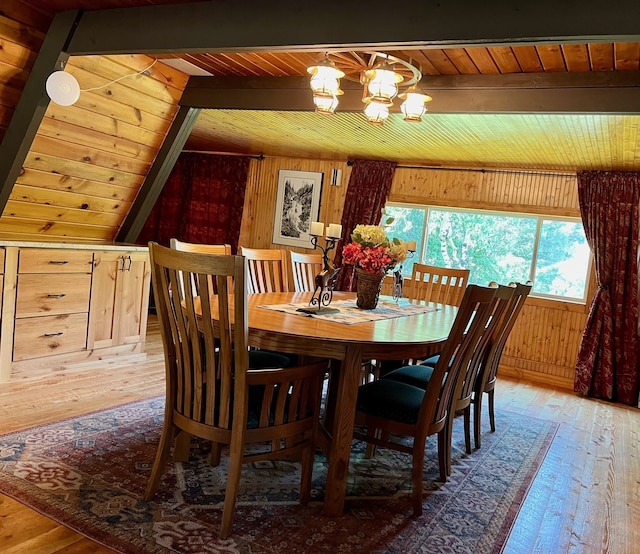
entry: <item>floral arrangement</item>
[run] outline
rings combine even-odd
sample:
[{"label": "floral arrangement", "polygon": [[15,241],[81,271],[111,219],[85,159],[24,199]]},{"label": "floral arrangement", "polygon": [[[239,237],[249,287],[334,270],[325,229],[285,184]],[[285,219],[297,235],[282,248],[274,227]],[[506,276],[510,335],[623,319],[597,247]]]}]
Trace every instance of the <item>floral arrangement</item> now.
[{"label": "floral arrangement", "polygon": [[384,273],[405,260],[407,256],[407,246],[405,242],[395,238],[389,239],[383,227],[374,225],[357,225],[354,229],[351,236],[352,242],[344,246],[342,253],[344,263],[352,265],[363,270],[368,273],[375,274]]}]

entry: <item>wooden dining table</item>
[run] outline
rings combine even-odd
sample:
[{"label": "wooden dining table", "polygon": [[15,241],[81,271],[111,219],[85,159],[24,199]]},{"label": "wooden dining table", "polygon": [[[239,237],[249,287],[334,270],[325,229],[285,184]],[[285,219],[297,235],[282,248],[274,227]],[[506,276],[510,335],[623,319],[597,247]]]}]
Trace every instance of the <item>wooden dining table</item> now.
[{"label": "wooden dining table", "polygon": [[[312,293],[249,293],[248,303],[249,344],[255,347],[289,353],[330,358],[341,362],[332,370],[329,395],[330,424],[322,429],[320,445],[329,460],[324,505],[324,515],[337,516],[343,513],[351,448],[355,419],[358,388],[361,383],[362,360],[391,360],[423,357],[437,351],[446,339],[452,326],[457,310],[455,306],[433,305],[436,310],[424,313],[349,325],[321,318],[283,312],[263,307],[267,305],[294,303],[307,304]],[[355,293],[334,292],[334,300],[352,299],[355,306]]]}]

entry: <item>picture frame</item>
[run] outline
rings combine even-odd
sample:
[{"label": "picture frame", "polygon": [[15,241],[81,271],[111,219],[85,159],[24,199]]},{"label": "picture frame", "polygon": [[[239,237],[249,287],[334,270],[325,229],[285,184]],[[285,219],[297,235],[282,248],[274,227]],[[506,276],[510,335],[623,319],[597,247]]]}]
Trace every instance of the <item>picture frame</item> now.
[{"label": "picture frame", "polygon": [[323,172],[309,172],[293,170],[280,170],[279,173],[272,243],[307,248],[311,247],[309,230],[311,222],[318,220],[319,215],[323,176]]}]

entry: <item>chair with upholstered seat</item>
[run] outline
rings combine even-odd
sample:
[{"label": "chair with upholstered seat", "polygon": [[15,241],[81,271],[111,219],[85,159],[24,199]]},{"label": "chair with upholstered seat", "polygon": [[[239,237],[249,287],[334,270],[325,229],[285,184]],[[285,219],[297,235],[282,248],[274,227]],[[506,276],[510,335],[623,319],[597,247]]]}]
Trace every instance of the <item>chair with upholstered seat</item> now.
[{"label": "chair with upholstered seat", "polygon": [[254,248],[240,247],[238,252],[247,259],[248,266],[248,292],[253,293],[276,292],[288,292],[289,288],[286,266],[286,251],[278,249],[258,249]]},{"label": "chair with upholstered seat", "polygon": [[469,279],[470,269],[440,267],[421,263],[414,263],[410,285],[406,295],[411,299],[459,306]]},{"label": "chair with upholstered seat", "polygon": [[323,257],[319,254],[305,254],[291,251],[290,256],[295,292],[303,292],[307,291],[312,292],[315,290],[315,277],[323,270]]},{"label": "chair with upholstered seat", "polygon": [[[356,422],[358,426],[353,436],[370,444],[389,448],[412,455],[412,494],[413,512],[416,516],[422,514],[422,488],[425,444],[427,437],[434,434],[438,435],[438,455],[441,481],[447,481],[447,457],[449,450],[446,442],[448,438],[447,428],[454,390],[459,372],[465,371],[473,353],[485,330],[495,292],[494,288],[469,285],[466,290],[453,325],[428,384],[425,389],[390,379],[380,379],[359,387],[357,402]],[[413,438],[410,446],[396,439],[401,436]]]},{"label": "chair with upholstered seat", "polygon": [[502,325],[493,336],[475,383],[472,402],[474,406],[474,441],[476,449],[481,446],[481,424],[482,402],[485,392],[488,397],[488,408],[491,432],[495,432],[494,395],[498,368],[505,345],[532,288],[532,284],[529,280],[526,284],[518,283],[510,283],[515,289]]},{"label": "chair with upholstered seat", "polygon": [[[468,454],[472,453],[470,432],[471,424],[471,406],[477,379],[492,343],[501,332],[505,322],[515,291],[515,287],[501,286],[494,282],[491,287],[495,288],[495,295],[491,303],[490,314],[485,331],[473,352],[469,363],[460,373],[455,386],[452,405],[452,415],[449,419],[448,426],[448,445],[451,439],[454,417],[457,413],[462,413],[464,418],[464,425],[465,447]],[[388,373],[381,378],[403,382],[423,389],[427,387],[432,376],[433,369],[439,360],[441,354],[437,354],[418,364],[405,366]],[[449,475],[451,458],[449,454],[447,461]]]},{"label": "chair with upholstered seat", "polygon": [[[326,360],[298,367],[252,370],[248,368],[248,340],[246,262],[242,256],[215,255],[178,251],[150,243],[152,280],[164,350],[166,377],[166,403],[164,423],[156,456],[144,496],[149,501],[156,492],[173,444],[180,434],[197,436],[212,442],[211,463],[218,466],[223,445],[229,446],[229,460],[220,536],[224,538],[230,535],[243,464],[260,460],[279,459],[302,460],[300,500],[303,504],[310,499],[311,480],[320,410],[322,380],[328,365]],[[209,280],[215,281],[217,295],[206,294]],[[250,444],[255,445],[250,451],[244,447]]]}]

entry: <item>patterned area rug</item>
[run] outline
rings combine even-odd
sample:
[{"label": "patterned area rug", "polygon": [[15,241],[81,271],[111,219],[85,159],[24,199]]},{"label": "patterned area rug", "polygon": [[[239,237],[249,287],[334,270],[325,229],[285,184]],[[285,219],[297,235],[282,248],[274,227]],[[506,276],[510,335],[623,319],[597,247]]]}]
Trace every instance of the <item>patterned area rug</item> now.
[{"label": "patterned area rug", "polygon": [[0,491],[98,542],[125,554],[177,552],[187,554],[224,553],[298,553],[339,552],[386,553],[435,552],[483,554],[501,551],[528,490],[556,433],[557,424],[500,411],[497,433],[484,433],[481,449],[465,455],[461,420],[455,424],[453,473],[446,484],[439,483],[435,440],[432,436],[428,442],[424,487],[424,514],[413,519],[410,503],[410,462],[408,456],[381,448],[373,459],[363,459],[364,444],[354,442],[345,513],[341,518],[329,518],[322,515],[323,488],[326,476],[326,460],[318,453],[314,470],[313,501],[305,508],[298,504],[299,466],[287,463],[259,463],[244,466],[232,537],[221,542],[218,535],[227,466],[210,468],[207,457],[208,449],[206,442],[195,442],[189,462],[172,464],[166,472],[157,497],[149,504],[141,501],[161,429],[164,398],[156,398],[0,437]]}]

